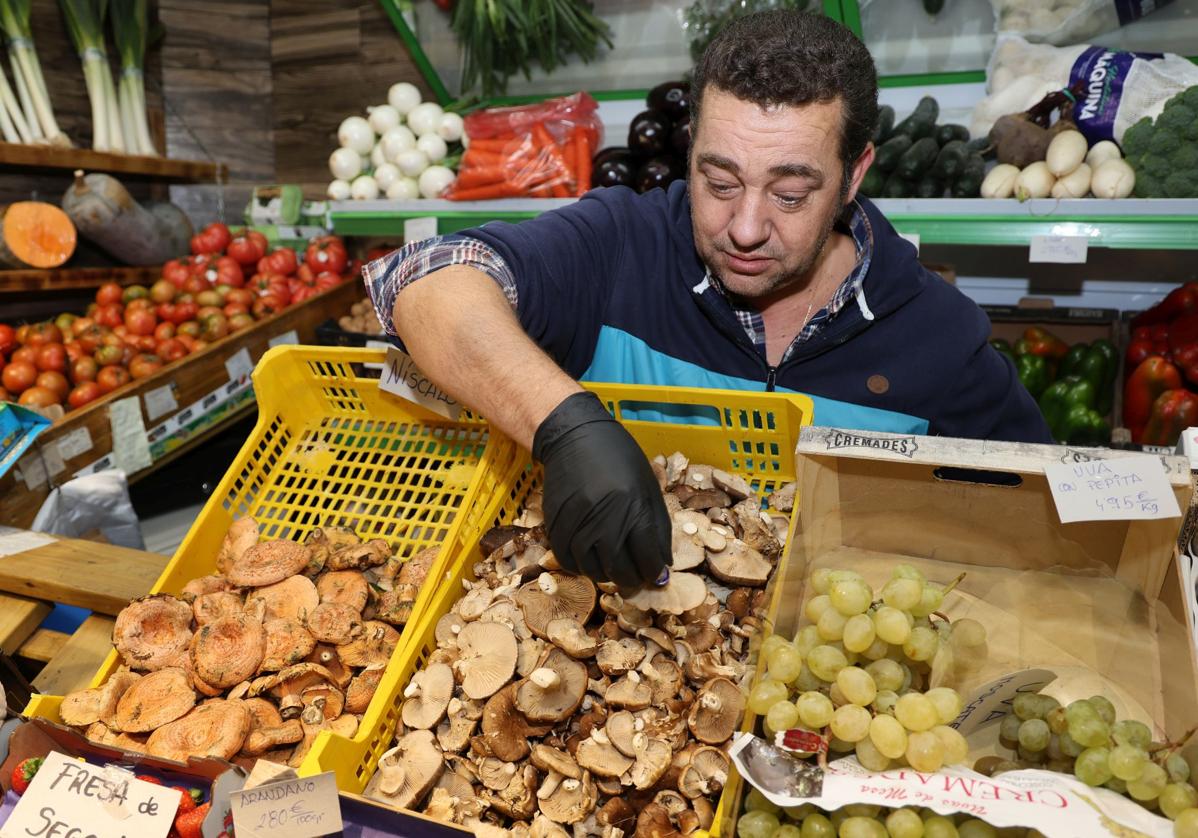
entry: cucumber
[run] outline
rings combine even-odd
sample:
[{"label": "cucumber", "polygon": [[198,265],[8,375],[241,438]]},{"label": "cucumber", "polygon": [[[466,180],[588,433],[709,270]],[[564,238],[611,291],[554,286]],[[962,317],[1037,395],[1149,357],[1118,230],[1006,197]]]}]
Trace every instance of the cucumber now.
[{"label": "cucumber", "polygon": [[981,185],[985,175],[985,162],[981,155],[976,153],[968,156],[964,167],[960,175],[951,184],[950,193],[953,198],[979,198]]},{"label": "cucumber", "polygon": [[958,124],[944,124],[936,127],[934,135],[939,143],[942,147],[952,141],[957,140],[964,142],[969,140],[969,132],[966,127]]},{"label": "cucumber", "polygon": [[913,144],[912,137],[904,135],[899,135],[891,138],[878,148],[875,159],[874,165],[884,173],[888,173],[896,167],[904,153],[910,149]]},{"label": "cucumber", "polygon": [[936,119],[939,115],[939,103],[932,97],[925,96],[920,101],[915,110],[894,128],[894,135],[904,134],[916,140],[931,136],[935,128]]},{"label": "cucumber", "polygon": [[953,140],[942,147],[932,167],[931,172],[938,177],[944,180],[952,180],[963,171],[968,156],[965,150],[965,144],[959,140]]},{"label": "cucumber", "polygon": [[886,175],[875,165],[870,167],[863,179],[859,188],[860,192],[868,197],[881,197],[886,181]]},{"label": "cucumber", "polygon": [[914,187],[911,182],[894,174],[892,174],[886,181],[882,193],[882,198],[905,198],[912,197],[914,193]]},{"label": "cucumber", "polygon": [[893,108],[887,105],[884,105],[879,108],[878,119],[873,135],[872,140],[875,146],[879,146],[889,139],[893,131],[895,120],[895,112]]},{"label": "cucumber", "polygon": [[986,135],[969,141],[965,143],[965,149],[968,154],[978,153],[984,156],[993,156],[993,143]]},{"label": "cucumber", "polygon": [[895,169],[895,173],[909,181],[915,181],[930,170],[936,160],[939,148],[934,138],[930,137],[924,137],[913,144],[901,157]]},{"label": "cucumber", "polygon": [[914,196],[918,198],[940,198],[944,196],[945,190],[945,181],[933,174],[930,173],[923,176],[915,185]]}]

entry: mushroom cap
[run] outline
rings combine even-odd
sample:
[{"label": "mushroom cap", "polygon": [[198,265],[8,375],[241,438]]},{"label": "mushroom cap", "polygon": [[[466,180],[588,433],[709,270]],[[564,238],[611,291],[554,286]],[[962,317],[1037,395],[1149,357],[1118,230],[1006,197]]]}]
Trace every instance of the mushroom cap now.
[{"label": "mushroom cap", "polygon": [[724,550],[717,552],[707,550],[707,563],[712,575],[728,584],[755,587],[764,585],[773,569],[773,565],[756,550],[740,539],[732,539]]},{"label": "mushroom cap", "polygon": [[635,735],[638,731],[636,718],[630,711],[622,710],[609,716],[603,728],[613,746],[627,757],[636,757],[636,750],[634,742]]},{"label": "mushroom cap", "polygon": [[779,512],[789,513],[793,510],[797,487],[797,483],[792,481],[781,486],[775,489],[767,498],[770,508]]},{"label": "mushroom cap", "polygon": [[676,697],[683,684],[684,680],[682,667],[675,661],[663,653],[658,653],[647,665],[642,665],[639,671],[646,676],[645,680],[652,692],[651,700],[653,704],[662,704],[666,701]]},{"label": "mushroom cap", "polygon": [[481,796],[493,809],[514,820],[522,821],[531,818],[536,810],[536,770],[531,766],[525,765],[523,770],[516,772],[507,786],[498,792],[484,790]]},{"label": "mushroom cap", "polygon": [[551,646],[538,663],[537,669],[548,669],[557,674],[556,682],[546,687],[538,684],[531,677],[518,684],[515,700],[516,706],[531,722],[559,722],[573,714],[582,702],[587,689],[587,674],[586,667],[555,646]]},{"label": "mushroom cap", "polygon": [[186,763],[190,757],[215,756],[227,760],[239,751],[250,731],[250,713],[240,701],[214,700],[194,708],[184,716],[155,729],[146,743],[145,752],[151,755]]},{"label": "mushroom cap", "polygon": [[598,645],[594,637],[589,635],[581,622],[568,618],[560,618],[550,621],[547,625],[547,631],[548,639],[568,654],[575,658],[584,659],[595,655]]},{"label": "mushroom cap", "polygon": [[456,713],[451,713],[439,723],[436,729],[437,740],[444,753],[459,753],[466,748],[478,725],[478,718],[472,719],[460,712]]},{"label": "mushroom cap", "polygon": [[672,789],[663,789],[657,793],[654,798],[653,802],[663,806],[668,811],[671,816],[676,816],[690,807],[689,801],[678,792]]},{"label": "mushroom cap", "polygon": [[711,679],[704,684],[692,705],[688,718],[688,726],[697,740],[712,745],[721,744],[731,737],[741,719],[745,704],[744,696],[740,689],[728,679],[721,677]]},{"label": "mushroom cap", "polygon": [[435,628],[435,637],[439,646],[445,646],[456,645],[458,635],[466,622],[458,615],[452,611],[443,615],[438,621]]},{"label": "mushroom cap", "polygon": [[172,664],[179,652],[187,649],[192,637],[191,623],[193,615],[192,605],[168,594],[158,594],[134,600],[117,615],[113,630],[113,643],[130,669],[152,671]]},{"label": "mushroom cap", "polygon": [[636,828],[632,838],[670,838],[681,834],[670,819],[669,813],[665,807],[656,803],[650,803],[641,810],[637,816]]},{"label": "mushroom cap", "polygon": [[[250,592],[246,598],[246,610],[252,610],[261,607],[264,619],[289,619],[302,624],[321,601],[317,586],[305,576],[295,575],[273,584],[258,588]],[[259,601],[262,605],[256,606]]]},{"label": "mushroom cap", "polygon": [[589,771],[598,777],[619,778],[634,765],[634,759],[621,753],[600,728],[595,728],[590,736],[580,741],[575,754],[575,759],[580,767]]},{"label": "mushroom cap", "polygon": [[652,700],[652,689],[634,672],[624,676],[610,686],[606,691],[604,698],[608,705],[615,707],[622,707],[631,710],[639,710],[648,707]]},{"label": "mushroom cap", "polygon": [[494,590],[486,585],[480,584],[466,593],[455,605],[454,610],[467,622],[476,620],[484,613],[491,604],[495,596]]},{"label": "mushroom cap", "polygon": [[224,616],[239,614],[246,609],[240,593],[225,590],[199,594],[192,602],[194,617],[197,625],[202,626],[214,621]]},{"label": "mushroom cap", "polygon": [[127,733],[148,733],[187,714],[195,704],[196,696],[191,687],[188,673],[182,668],[167,667],[140,678],[129,686],[117,702],[113,727]]},{"label": "mushroom cap", "polygon": [[462,678],[462,691],[469,698],[479,700],[490,697],[507,683],[515,670],[518,654],[517,642],[514,633],[501,623],[484,623],[473,622],[465,625],[457,635],[457,639],[460,656],[454,667]]},{"label": "mushroom cap", "polygon": [[318,641],[335,645],[346,644],[361,634],[362,628],[361,612],[350,605],[340,602],[325,601],[319,604],[307,615],[306,627]]},{"label": "mushroom cap", "polygon": [[569,618],[584,624],[594,609],[596,600],[596,590],[594,584],[584,576],[545,572],[518,590],[515,598],[531,631],[543,639],[548,639],[547,628],[550,621],[561,618]]},{"label": "mushroom cap", "polygon": [[408,733],[398,739],[395,746],[383,754],[379,761],[378,769],[365,791],[366,796],[384,801],[397,808],[413,808],[419,804],[439,778],[444,766],[442,756],[432,732],[427,730],[416,730]]},{"label": "mushroom cap", "polygon": [[704,746],[695,750],[688,764],[679,779],[679,791],[685,796],[692,799],[720,793],[727,779],[729,770],[729,762],[727,756],[716,747]]},{"label": "mushroom cap", "polygon": [[519,769],[517,764],[493,757],[486,757],[480,761],[477,767],[478,778],[482,785],[491,790],[500,791],[506,789]]},{"label": "mushroom cap", "polygon": [[739,500],[745,499],[752,494],[752,490],[747,481],[741,476],[718,469],[712,469],[711,476],[714,486],[722,490],[734,499]]},{"label": "mushroom cap", "polygon": [[599,645],[596,655],[596,662],[601,671],[608,675],[614,676],[621,675],[636,668],[645,657],[646,651],[644,644],[632,638],[623,638],[619,640],[608,640]]},{"label": "mushroom cap", "polygon": [[539,742],[532,748],[531,761],[534,766],[545,772],[555,771],[567,778],[581,779],[582,773],[574,758],[565,752]]},{"label": "mushroom cap", "polygon": [[233,562],[226,573],[230,582],[240,587],[259,587],[271,585],[301,572],[307,565],[310,558],[310,549],[304,545],[286,540],[275,540],[252,545],[244,552],[241,557]]},{"label": "mushroom cap", "polygon": [[706,597],[708,590],[703,578],[693,573],[682,572],[672,573],[667,584],[659,587],[651,585],[643,587],[631,595],[624,598],[626,602],[643,611],[674,614],[681,614],[700,605]]},{"label": "mushroom cap", "polygon": [[760,502],[754,496],[741,501],[734,506],[732,511],[740,528],[740,538],[750,547],[756,550],[768,559],[776,559],[781,551],[781,543],[777,536],[772,518],[761,510]]},{"label": "mushroom cap", "polygon": [[318,599],[316,605],[320,602],[338,602],[349,605],[362,612],[369,600],[369,583],[360,571],[332,571],[322,574],[315,585]]},{"label": "mushroom cap", "polygon": [[446,664],[432,664],[425,669],[414,674],[405,696],[415,686],[415,691],[403,704],[401,715],[403,723],[406,727],[416,729],[428,729],[437,725],[444,716],[453,693],[454,679],[452,670]]},{"label": "mushroom cap", "polygon": [[252,677],[258,672],[266,650],[266,634],[262,623],[243,614],[222,617],[200,628],[193,636],[190,647],[190,655],[195,674],[209,684],[218,688],[228,688]]},{"label": "mushroom cap", "polygon": [[648,738],[642,734],[644,738],[643,747],[637,754],[635,762],[630,770],[630,774],[634,787],[639,790],[649,789],[655,785],[668,769],[672,761],[673,752],[669,744],[661,740]]},{"label": "mushroom cap", "polygon": [[684,485],[698,491],[705,491],[714,489],[715,485],[713,481],[713,467],[705,464],[692,464],[687,467],[684,479]]},{"label": "mushroom cap", "polygon": [[691,510],[681,510],[673,514],[671,531],[672,551],[672,571],[689,570],[702,564],[704,557],[704,545],[702,537],[710,528],[710,520],[703,513]]},{"label": "mushroom cap", "polygon": [[590,774],[584,771],[580,779],[568,778],[562,781],[552,793],[544,798],[538,798],[538,805],[541,813],[555,823],[564,824],[574,824],[585,820],[594,809],[597,801],[598,793]]},{"label": "mushroom cap", "polygon": [[259,671],[277,671],[289,665],[300,662],[312,652],[316,645],[315,638],[298,622],[284,618],[267,619],[263,624],[265,636],[265,647]]},{"label": "mushroom cap", "polygon": [[400,633],[392,626],[381,621],[369,620],[361,624],[360,634],[349,642],[336,646],[336,653],[342,665],[349,667],[385,666],[389,661],[401,637]]},{"label": "mushroom cap", "polygon": [[529,721],[516,707],[515,700],[518,685],[511,684],[492,695],[483,709],[482,722],[482,740],[488,750],[498,758],[515,762],[529,755],[530,746],[528,741],[530,737],[546,735],[551,728],[547,726],[532,726]]}]

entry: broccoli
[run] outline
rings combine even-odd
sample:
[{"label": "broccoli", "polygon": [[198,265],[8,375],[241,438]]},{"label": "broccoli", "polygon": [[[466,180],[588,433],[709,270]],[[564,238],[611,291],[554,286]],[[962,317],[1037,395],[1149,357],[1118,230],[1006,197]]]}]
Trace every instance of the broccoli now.
[{"label": "broccoli", "polygon": [[1148,198],[1157,197],[1163,194],[1160,181],[1156,178],[1141,172],[1137,170],[1134,191],[1135,196],[1139,198]]},{"label": "broccoli", "polygon": [[1159,133],[1163,128],[1179,133],[1188,128],[1198,119],[1198,113],[1193,109],[1181,103],[1168,105],[1156,121],[1156,132]]},{"label": "broccoli", "polygon": [[1198,142],[1198,119],[1195,119],[1194,121],[1180,130],[1180,134],[1185,141],[1192,142]]},{"label": "broccoli", "polygon": [[1143,156],[1137,169],[1155,177],[1163,178],[1172,170],[1167,156],[1148,153]]},{"label": "broccoli", "polygon": [[1198,111],[1198,84],[1175,96],[1174,99],[1179,99],[1188,107]]},{"label": "broccoli", "polygon": [[1198,145],[1186,143],[1182,145],[1174,152],[1169,156],[1169,161],[1174,171],[1186,173],[1198,173]]},{"label": "broccoli", "polygon": [[1183,144],[1180,137],[1174,130],[1164,130],[1157,128],[1153,133],[1147,150],[1148,154],[1154,156],[1167,157],[1174,153]]},{"label": "broccoli", "polygon": [[1198,172],[1176,172],[1166,177],[1163,184],[1165,196],[1171,198],[1185,198],[1198,197]]},{"label": "broccoli", "polygon": [[1129,157],[1142,155],[1147,149],[1153,134],[1153,120],[1146,116],[1127,129],[1123,137],[1122,144],[1125,156]]}]

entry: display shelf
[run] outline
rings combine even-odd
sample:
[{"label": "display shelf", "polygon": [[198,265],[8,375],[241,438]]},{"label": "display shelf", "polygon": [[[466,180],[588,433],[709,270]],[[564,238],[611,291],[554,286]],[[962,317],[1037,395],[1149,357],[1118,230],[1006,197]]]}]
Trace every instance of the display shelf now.
[{"label": "display shelf", "polygon": [[[131,484],[187,450],[192,450],[217,431],[243,418],[252,403],[253,394],[247,383],[238,388],[230,379],[236,368],[228,362],[244,350],[255,363],[270,346],[270,340],[293,332],[299,343],[314,343],[316,327],[331,315],[347,310],[363,294],[360,283],[350,280],[164,367],[151,376],[133,382],[84,407],[69,412],[40,435],[36,443],[19,463],[23,479],[18,480],[16,468],[0,478],[0,520],[11,526],[28,527],[48,495],[47,471],[53,483],[58,484],[112,456],[113,432],[109,409],[113,403],[130,398],[140,402],[153,462],[127,475]],[[151,417],[147,407],[150,402],[160,403],[168,392],[176,407]],[[236,393],[222,393],[224,400],[213,396],[228,387]]]},{"label": "display shelf", "polygon": [[223,182],[227,177],[227,169],[223,164],[201,161],[177,160],[160,157],[110,153],[78,148],[60,148],[44,145],[0,143],[0,170],[73,170],[78,169],[152,179],[182,182]]},{"label": "display shelf", "polygon": [[161,277],[161,266],[141,267],[70,268],[45,270],[34,269],[18,270],[0,270],[0,293],[71,290],[94,288],[106,282],[114,281],[123,286],[138,284],[149,285]]},{"label": "display shelf", "polygon": [[435,217],[438,221],[437,233],[449,233],[497,220],[512,222],[530,219],[545,211],[569,205],[578,199],[569,198],[523,199],[516,198],[486,201],[410,200],[333,201],[329,205],[329,218],[335,234],[346,236],[403,236],[405,221],[417,218]]}]

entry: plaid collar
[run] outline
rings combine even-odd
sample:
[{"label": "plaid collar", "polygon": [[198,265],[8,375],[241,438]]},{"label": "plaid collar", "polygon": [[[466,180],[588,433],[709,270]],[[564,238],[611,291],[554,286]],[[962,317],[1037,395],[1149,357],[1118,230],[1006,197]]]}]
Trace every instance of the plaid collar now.
[{"label": "plaid collar", "polygon": [[[784,353],[782,361],[786,361],[799,345],[817,335],[861,290],[871,262],[874,242],[872,229],[867,215],[854,199],[835,227],[851,235],[855,245],[857,260],[853,269],[837,289],[825,307],[814,314]],[[766,347],[766,336],[762,315],[754,309],[739,305],[708,270],[704,280],[694,289],[696,293],[712,293],[730,307],[753,344],[764,354]]]}]

